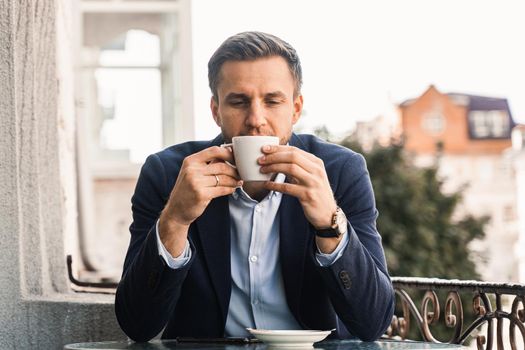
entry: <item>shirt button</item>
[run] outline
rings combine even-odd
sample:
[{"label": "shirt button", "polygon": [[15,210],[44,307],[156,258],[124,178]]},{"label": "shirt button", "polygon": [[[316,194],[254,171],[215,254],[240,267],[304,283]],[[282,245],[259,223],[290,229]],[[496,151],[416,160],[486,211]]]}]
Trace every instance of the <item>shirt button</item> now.
[{"label": "shirt button", "polygon": [[254,300],[253,303],[253,305],[258,305],[259,303],[259,301],[258,300]]},{"label": "shirt button", "polygon": [[254,255],[250,257],[250,261],[253,263],[257,262],[258,258],[258,257]]},{"label": "shirt button", "polygon": [[261,209],[260,205],[256,205],[255,207],[255,211],[260,212],[261,210]]}]

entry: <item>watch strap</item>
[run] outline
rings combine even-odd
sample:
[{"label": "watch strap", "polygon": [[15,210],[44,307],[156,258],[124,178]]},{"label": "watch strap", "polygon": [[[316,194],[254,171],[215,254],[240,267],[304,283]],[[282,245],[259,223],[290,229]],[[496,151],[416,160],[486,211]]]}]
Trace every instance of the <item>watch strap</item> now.
[{"label": "watch strap", "polygon": [[[320,229],[314,228],[315,232],[318,237],[329,238],[336,238],[341,236],[346,230],[346,217],[344,213],[340,207],[337,208],[332,217],[332,223],[331,227]],[[343,220],[345,227],[343,228],[339,226],[342,222]]]},{"label": "watch strap", "polygon": [[327,229],[315,229],[315,232],[316,236],[324,238],[336,238],[340,236],[341,236],[342,233],[340,232],[338,228],[329,228]]}]

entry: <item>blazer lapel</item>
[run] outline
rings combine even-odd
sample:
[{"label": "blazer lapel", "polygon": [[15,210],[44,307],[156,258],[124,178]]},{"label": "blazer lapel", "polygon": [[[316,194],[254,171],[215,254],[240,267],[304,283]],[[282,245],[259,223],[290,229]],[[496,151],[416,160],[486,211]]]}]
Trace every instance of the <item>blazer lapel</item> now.
[{"label": "blazer lapel", "polygon": [[[283,277],[287,301],[291,311],[295,315],[297,320],[301,323],[300,310],[300,304],[305,261],[308,247],[308,235],[309,227],[301,205],[297,198],[284,194],[282,198],[279,210],[280,212],[280,253]],[[292,134],[288,144],[307,151],[307,148],[295,134]]]},{"label": "blazer lapel", "polygon": [[283,195],[280,206],[280,250],[281,266],[285,289],[287,301],[291,311],[300,322],[300,307],[301,293],[304,270],[305,256],[307,252],[308,244],[308,224],[306,220],[301,206],[298,200],[294,197],[287,195]]},{"label": "blazer lapel", "polygon": [[218,300],[223,316],[223,320],[226,320],[231,292],[230,243],[230,216],[227,196],[223,196],[212,200],[202,215],[196,221],[199,237],[203,249],[203,253],[213,286],[216,292]]},{"label": "blazer lapel", "polygon": [[[228,197],[224,196],[213,199],[209,204],[203,213],[196,221],[200,241],[202,246],[204,258],[209,272],[213,287],[215,290],[223,317],[224,322],[226,321],[231,293],[230,242],[230,219]],[[209,146],[222,144],[222,136],[220,135],[211,141]]]}]

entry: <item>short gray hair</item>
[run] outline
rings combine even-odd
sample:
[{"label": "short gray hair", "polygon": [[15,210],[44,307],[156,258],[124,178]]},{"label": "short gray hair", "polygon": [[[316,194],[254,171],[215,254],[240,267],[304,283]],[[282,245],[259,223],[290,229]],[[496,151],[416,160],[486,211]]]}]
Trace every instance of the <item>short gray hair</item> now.
[{"label": "short gray hair", "polygon": [[208,73],[209,85],[214,98],[218,100],[217,89],[220,77],[220,71],[224,63],[228,61],[244,61],[273,56],[279,56],[284,58],[288,65],[294,81],[294,95],[300,94],[302,83],[302,73],[300,61],[296,51],[292,46],[283,40],[273,35],[255,31],[249,31],[237,34],[226,39],[211,57],[208,63]]}]

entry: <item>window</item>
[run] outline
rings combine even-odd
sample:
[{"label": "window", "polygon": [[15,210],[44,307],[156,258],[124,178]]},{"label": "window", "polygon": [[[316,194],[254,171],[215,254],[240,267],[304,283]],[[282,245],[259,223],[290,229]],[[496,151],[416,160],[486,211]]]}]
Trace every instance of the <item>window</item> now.
[{"label": "window", "polygon": [[94,87],[97,92],[96,101],[90,101],[95,107],[94,114],[89,118],[91,139],[89,143],[92,148],[90,154],[93,165],[103,165],[109,163],[109,167],[114,162],[122,162],[134,164],[140,164],[148,154],[160,149],[162,142],[161,90],[159,37],[145,31],[131,29],[100,50],[97,64],[83,68],[87,71],[86,77],[94,77]]},{"label": "window", "polygon": [[422,123],[422,128],[428,132],[432,134],[439,134],[443,132],[445,128],[445,119],[443,115],[440,111],[434,110],[427,113],[423,116]]},{"label": "window", "polygon": [[78,263],[74,273],[79,280],[90,282],[117,282],[120,278],[122,266],[129,241],[129,226],[132,220],[130,201],[141,166],[147,156],[181,140],[193,138],[192,117],[192,97],[191,65],[191,51],[185,44],[191,36],[188,7],[182,6],[180,2],[171,0],[159,1],[122,0],[104,2],[83,0],[81,4],[81,28],[76,75],[78,84],[76,91],[78,121],[78,152],[80,215],[80,255],[72,258]]},{"label": "window", "polygon": [[505,111],[491,110],[493,111],[471,111],[469,114],[469,119],[470,133],[472,137],[481,139],[486,138],[504,138],[509,137],[510,129],[508,113]]}]

